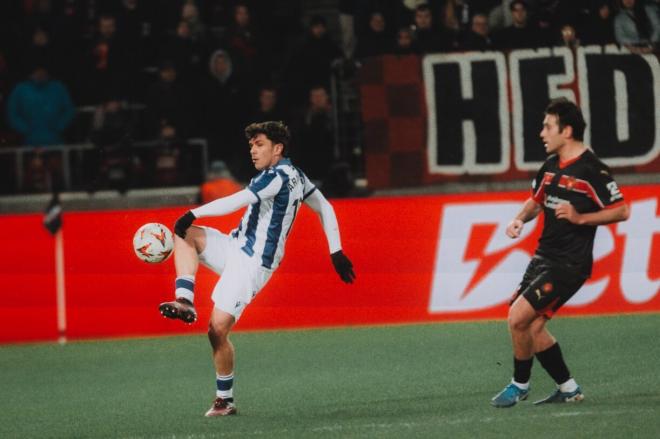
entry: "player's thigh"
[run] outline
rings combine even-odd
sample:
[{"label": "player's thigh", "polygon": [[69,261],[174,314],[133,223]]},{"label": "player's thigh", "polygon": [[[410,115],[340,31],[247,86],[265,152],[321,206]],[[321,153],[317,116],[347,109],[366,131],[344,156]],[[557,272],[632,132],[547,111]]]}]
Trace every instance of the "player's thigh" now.
[{"label": "player's thigh", "polygon": [[260,267],[255,267],[249,257],[243,253],[240,249],[236,248],[230,251],[230,256],[220,279],[213,290],[212,297],[215,307],[234,316],[237,322],[243,312],[253,299],[269,280],[271,276],[272,272]]},{"label": "player's thigh", "polygon": [[529,302],[539,316],[543,316],[547,319],[551,319],[555,312],[577,292],[587,278],[580,274],[552,264],[543,264],[537,271],[537,275],[532,281],[527,284],[525,289],[519,294]]},{"label": "player's thigh", "polygon": [[195,226],[199,233],[204,235],[204,245],[202,250],[199,254],[200,262],[218,274],[222,274],[227,264],[231,247],[231,237],[222,233],[216,229],[204,226]]},{"label": "player's thigh", "polygon": [[513,330],[527,330],[539,316],[530,302],[521,294],[513,303],[509,309],[508,319],[509,327]]},{"label": "player's thigh", "polygon": [[196,250],[198,254],[202,253],[206,247],[206,234],[204,228],[205,227],[192,225],[186,232],[186,236],[185,240],[193,245]]}]

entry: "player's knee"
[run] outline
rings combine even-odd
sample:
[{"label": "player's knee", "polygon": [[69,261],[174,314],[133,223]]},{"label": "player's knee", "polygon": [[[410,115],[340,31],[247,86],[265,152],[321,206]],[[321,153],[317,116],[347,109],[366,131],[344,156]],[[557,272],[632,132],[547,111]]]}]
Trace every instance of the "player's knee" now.
[{"label": "player's knee", "polygon": [[513,332],[530,331],[531,325],[529,321],[519,314],[510,312],[508,318],[508,324],[511,331]]},{"label": "player's knee", "polygon": [[229,334],[229,327],[223,322],[219,322],[209,321],[208,331],[209,339],[213,339],[212,342],[214,341],[218,344],[222,344],[226,341]]},{"label": "player's knee", "polygon": [[195,249],[198,254],[202,252],[206,245],[206,236],[204,231],[202,228],[192,225],[186,232],[185,238],[181,238],[175,234],[175,245],[186,245],[191,247]]}]

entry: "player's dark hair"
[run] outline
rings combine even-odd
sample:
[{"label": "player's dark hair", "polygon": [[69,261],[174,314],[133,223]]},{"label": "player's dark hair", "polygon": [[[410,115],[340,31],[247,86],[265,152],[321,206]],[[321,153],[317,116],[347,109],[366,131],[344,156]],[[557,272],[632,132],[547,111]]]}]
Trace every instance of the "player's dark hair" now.
[{"label": "player's dark hair", "polygon": [[566,126],[571,126],[573,131],[573,138],[579,141],[582,141],[586,125],[584,118],[580,109],[576,104],[563,97],[551,100],[547,107],[546,106],[545,114],[557,116],[558,125],[561,132]]},{"label": "player's dark hair", "polygon": [[281,121],[264,121],[266,122],[252,123],[245,128],[245,134],[247,139],[249,140],[260,134],[263,134],[275,144],[280,143],[283,145],[283,150],[282,154],[286,156],[286,150],[291,136],[288,127]]}]

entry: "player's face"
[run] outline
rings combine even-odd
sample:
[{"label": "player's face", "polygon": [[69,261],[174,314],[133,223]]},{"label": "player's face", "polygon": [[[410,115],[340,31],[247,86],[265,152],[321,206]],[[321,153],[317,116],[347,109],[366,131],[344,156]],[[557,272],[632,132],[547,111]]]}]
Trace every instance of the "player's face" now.
[{"label": "player's face", "polygon": [[256,169],[260,171],[275,165],[282,157],[282,153],[283,145],[279,143],[275,144],[263,134],[260,133],[249,140],[250,152],[252,161]]},{"label": "player's face", "polygon": [[560,130],[558,123],[557,116],[555,115],[547,114],[544,119],[543,124],[543,128],[540,135],[544,143],[544,146],[547,154],[557,153],[560,148],[564,145],[566,141],[565,133],[566,127],[564,130]]}]

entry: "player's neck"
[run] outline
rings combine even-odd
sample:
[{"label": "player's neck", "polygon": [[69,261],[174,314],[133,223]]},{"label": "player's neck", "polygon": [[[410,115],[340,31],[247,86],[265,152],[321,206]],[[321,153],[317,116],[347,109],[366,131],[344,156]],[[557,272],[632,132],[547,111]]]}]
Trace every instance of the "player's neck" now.
[{"label": "player's neck", "polygon": [[557,152],[560,162],[569,162],[575,159],[581,155],[585,152],[587,148],[582,142],[575,140],[568,140]]}]

